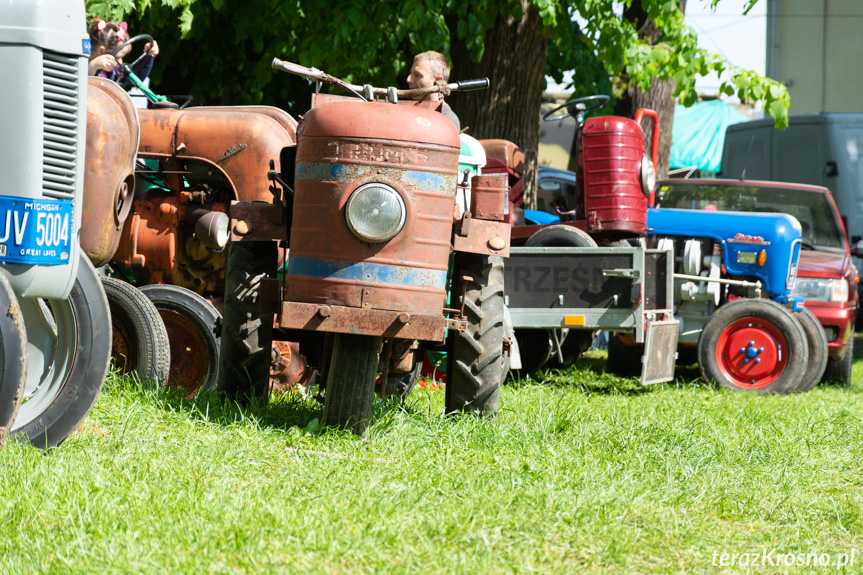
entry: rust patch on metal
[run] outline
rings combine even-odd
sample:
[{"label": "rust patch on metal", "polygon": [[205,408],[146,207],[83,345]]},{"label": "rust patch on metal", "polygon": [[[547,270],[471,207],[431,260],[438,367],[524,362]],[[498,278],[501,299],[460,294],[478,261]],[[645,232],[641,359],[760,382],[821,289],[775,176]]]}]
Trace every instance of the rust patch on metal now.
[{"label": "rust patch on metal", "polygon": [[270,370],[270,388],[278,390],[289,390],[299,385],[307,385],[315,371],[309,368],[305,357],[300,352],[298,343],[290,342],[274,341],[272,348],[272,362]]},{"label": "rust patch on metal", "polygon": [[170,356],[171,360],[169,376],[169,385],[186,390],[188,398],[193,397],[208,376],[210,359],[206,343],[201,340],[196,327],[189,319],[174,311],[159,308],[159,313],[165,325],[170,344]]},{"label": "rust patch on metal", "polygon": [[231,223],[230,227],[231,233],[231,241],[248,241],[287,240],[286,207],[270,203],[254,202],[232,202],[230,209]]},{"label": "rust patch on metal", "polygon": [[474,176],[471,181],[471,200],[470,211],[473,218],[485,220],[500,221],[504,219],[507,206],[509,188],[506,175],[502,174]]},{"label": "rust patch on metal", "polygon": [[[345,333],[443,342],[448,320],[442,316],[435,316],[420,314],[411,314],[409,323],[403,323],[399,320],[400,312],[384,310],[354,308],[332,305],[328,306],[315,304],[291,302],[283,302],[278,319],[278,326],[284,329],[298,329],[338,333]],[[323,316],[319,311],[324,308],[329,308],[329,315]]]},{"label": "rust patch on metal", "polygon": [[[474,219],[471,224],[469,234],[465,237],[454,233],[453,244],[455,251],[481,254],[486,255],[498,255],[504,257],[509,257],[511,227],[508,223]],[[499,245],[503,245],[500,249],[494,249]]]}]

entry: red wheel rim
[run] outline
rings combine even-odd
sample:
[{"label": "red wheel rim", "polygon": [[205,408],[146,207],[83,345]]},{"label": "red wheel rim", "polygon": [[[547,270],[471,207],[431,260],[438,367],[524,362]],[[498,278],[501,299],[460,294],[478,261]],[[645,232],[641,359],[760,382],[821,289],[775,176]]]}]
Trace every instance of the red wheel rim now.
[{"label": "red wheel rim", "polygon": [[749,316],[738,319],[727,326],[721,333],[716,345],[715,354],[720,371],[733,385],[746,389],[758,389],[771,385],[784,371],[788,362],[788,346],[786,338],[775,324],[763,318]]}]

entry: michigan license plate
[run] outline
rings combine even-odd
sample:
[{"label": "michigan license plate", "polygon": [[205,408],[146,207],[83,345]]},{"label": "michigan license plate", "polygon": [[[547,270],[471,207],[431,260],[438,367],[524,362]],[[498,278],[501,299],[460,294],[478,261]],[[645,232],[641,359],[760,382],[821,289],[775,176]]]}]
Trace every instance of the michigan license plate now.
[{"label": "michigan license plate", "polygon": [[73,215],[72,200],[37,200],[26,198],[0,196],[0,261],[5,262],[47,265],[58,265],[68,263],[71,251]]}]

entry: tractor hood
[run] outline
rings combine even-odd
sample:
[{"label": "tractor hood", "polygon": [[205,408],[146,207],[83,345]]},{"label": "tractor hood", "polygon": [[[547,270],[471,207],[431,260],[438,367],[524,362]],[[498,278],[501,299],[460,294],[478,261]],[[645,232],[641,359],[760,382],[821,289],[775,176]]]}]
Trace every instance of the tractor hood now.
[{"label": "tractor hood", "polygon": [[775,298],[789,294],[796,276],[801,244],[801,227],[796,218],[786,214],[729,212],[659,208],[649,208],[647,216],[648,233],[652,235],[711,238],[721,245],[724,266],[728,275],[757,278],[763,282],[769,297]]}]

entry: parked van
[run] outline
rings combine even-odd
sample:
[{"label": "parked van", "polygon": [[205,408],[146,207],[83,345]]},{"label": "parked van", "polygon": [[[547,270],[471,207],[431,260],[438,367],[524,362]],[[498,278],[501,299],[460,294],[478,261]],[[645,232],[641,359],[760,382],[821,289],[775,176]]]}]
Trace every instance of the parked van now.
[{"label": "parked van", "polygon": [[[721,164],[721,178],[738,179],[745,173],[745,179],[791,182],[823,186],[831,191],[844,223],[858,270],[863,268],[863,259],[859,242],[863,241],[863,114],[835,113],[790,116],[789,127],[785,131],[775,130],[773,118],[732,125],[727,128]],[[858,291],[863,298],[863,285],[858,284]]]}]

